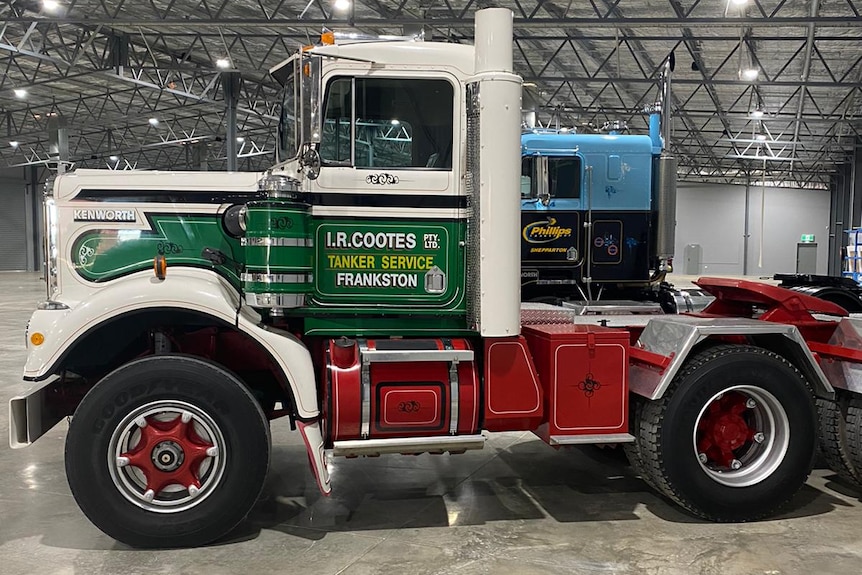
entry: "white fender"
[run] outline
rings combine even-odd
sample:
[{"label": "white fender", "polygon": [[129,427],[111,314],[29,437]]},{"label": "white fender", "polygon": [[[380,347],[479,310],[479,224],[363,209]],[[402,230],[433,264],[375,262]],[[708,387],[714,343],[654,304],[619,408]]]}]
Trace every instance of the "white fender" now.
[{"label": "white fender", "polygon": [[[37,380],[44,378],[48,371],[79,338],[104,322],[130,312],[155,308],[175,308],[203,313],[233,325],[259,343],[276,361],[285,374],[293,392],[298,417],[309,419],[316,418],[319,413],[315,374],[309,351],[303,343],[289,333],[265,327],[260,324],[260,316],[250,308],[240,305],[240,297],[237,291],[225,280],[212,271],[177,266],[169,267],[166,280],[158,280],[151,271],[137,273],[112,281],[68,309],[58,310],[38,310],[32,315],[27,332],[28,356],[24,371],[24,379]],[[42,345],[34,345],[30,337],[38,331],[44,338]]]}]

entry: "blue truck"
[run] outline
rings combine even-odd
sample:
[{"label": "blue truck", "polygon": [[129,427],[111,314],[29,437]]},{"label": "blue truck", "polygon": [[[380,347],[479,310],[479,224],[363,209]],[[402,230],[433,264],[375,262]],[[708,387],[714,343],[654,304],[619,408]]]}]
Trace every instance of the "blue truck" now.
[{"label": "blue truck", "polygon": [[667,313],[675,311],[673,295],[663,280],[672,267],[676,193],[676,162],[667,149],[667,119],[662,117],[660,104],[650,109],[649,135],[624,134],[615,129],[603,134],[575,133],[564,130],[528,129],[522,134],[521,221],[522,298],[526,301],[595,300],[651,300],[659,302]]}]

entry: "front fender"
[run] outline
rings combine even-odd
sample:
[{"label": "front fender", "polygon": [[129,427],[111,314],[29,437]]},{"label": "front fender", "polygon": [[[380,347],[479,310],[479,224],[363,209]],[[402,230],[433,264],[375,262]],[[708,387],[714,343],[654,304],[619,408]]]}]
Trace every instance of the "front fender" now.
[{"label": "front fender", "polygon": [[[278,366],[284,371],[292,391],[298,416],[304,419],[316,418],[320,413],[314,371],[309,351],[300,340],[288,333],[264,327],[260,323],[260,316],[250,308],[241,305],[240,295],[229,283],[212,271],[178,266],[170,269],[165,280],[159,280],[150,272],[140,272],[110,282],[88,297],[68,309],[58,310],[38,310],[32,315],[27,332],[28,357],[24,370],[24,380],[39,381],[59,371],[63,357],[79,339],[104,323],[125,314],[152,308],[174,308],[201,313],[236,327],[257,342],[271,355]],[[33,341],[33,336],[39,332],[44,339],[38,346]]]}]

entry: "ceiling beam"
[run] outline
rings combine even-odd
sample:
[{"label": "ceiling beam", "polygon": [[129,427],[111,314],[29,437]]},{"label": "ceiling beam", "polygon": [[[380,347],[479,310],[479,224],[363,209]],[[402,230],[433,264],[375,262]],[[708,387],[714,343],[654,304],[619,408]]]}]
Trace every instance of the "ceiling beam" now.
[{"label": "ceiling beam", "polygon": [[[736,18],[714,17],[639,17],[627,18],[613,17],[513,18],[515,28],[546,30],[550,28],[614,28],[623,27],[672,28],[697,26],[707,28],[737,28],[741,26],[762,27],[773,27],[778,26],[807,28],[812,21],[809,16],[795,17],[744,17]],[[188,28],[241,26],[249,28],[286,26],[296,28],[320,30],[321,26],[347,25],[349,20],[343,19],[249,18],[167,18],[158,20],[137,18],[109,18],[98,16],[78,16],[74,14],[64,17],[51,17],[24,15],[7,18],[11,23],[45,23],[123,27],[165,28],[174,27]],[[352,25],[377,27],[428,26],[472,30],[474,26],[472,19],[446,18],[355,18]],[[813,20],[817,26],[856,29],[862,25],[862,17],[821,16]]]}]

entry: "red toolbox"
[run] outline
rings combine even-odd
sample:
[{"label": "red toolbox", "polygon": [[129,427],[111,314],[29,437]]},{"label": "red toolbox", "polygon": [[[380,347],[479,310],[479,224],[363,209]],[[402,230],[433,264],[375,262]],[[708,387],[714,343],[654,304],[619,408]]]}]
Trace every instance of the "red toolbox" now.
[{"label": "red toolbox", "polygon": [[[552,444],[602,442],[612,435],[622,436],[628,433],[628,393],[627,384],[629,345],[629,331],[592,325],[554,324],[523,326],[522,332],[528,343],[542,384],[548,422],[536,431],[542,438]],[[566,437],[571,437],[572,441],[565,441]]]}]

